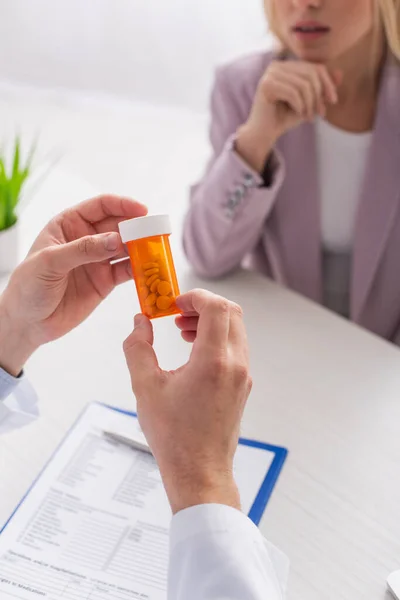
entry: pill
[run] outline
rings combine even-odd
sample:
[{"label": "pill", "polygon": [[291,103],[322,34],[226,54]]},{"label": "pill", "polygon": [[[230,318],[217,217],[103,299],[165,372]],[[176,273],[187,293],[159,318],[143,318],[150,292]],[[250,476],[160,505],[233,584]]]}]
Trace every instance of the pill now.
[{"label": "pill", "polygon": [[144,271],[145,276],[149,277],[154,274],[159,273],[159,269],[158,267],[156,268],[149,269]]},{"label": "pill", "polygon": [[150,287],[155,280],[159,280],[159,273],[157,273],[153,275],[146,280],[146,286]]},{"label": "pill", "polygon": [[145,302],[146,306],[154,306],[156,302],[157,298],[156,294],[155,293],[151,293],[146,299]]},{"label": "pill", "polygon": [[169,282],[165,281],[161,281],[158,285],[157,290],[159,295],[162,296],[167,296],[171,293],[172,289],[171,285]]},{"label": "pill", "polygon": [[151,284],[150,289],[152,293],[156,293],[158,286],[160,282],[160,279],[157,279]]},{"label": "pill", "polygon": [[145,299],[147,298],[149,294],[149,290],[144,286],[143,285],[140,289],[140,294],[143,299]]},{"label": "pill", "polygon": [[146,270],[148,270],[154,268],[158,268],[158,266],[159,266],[157,262],[148,262],[143,265],[143,269]]},{"label": "pill", "polygon": [[171,298],[167,296],[159,296],[157,299],[156,304],[157,302],[157,307],[161,310],[168,310],[171,306],[172,302],[172,298]]}]

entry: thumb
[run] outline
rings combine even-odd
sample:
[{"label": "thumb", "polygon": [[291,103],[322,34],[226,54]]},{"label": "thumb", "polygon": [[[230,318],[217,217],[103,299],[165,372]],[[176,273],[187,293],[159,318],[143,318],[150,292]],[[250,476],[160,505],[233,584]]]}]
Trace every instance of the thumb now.
[{"label": "thumb", "polygon": [[109,260],[123,251],[123,245],[120,237],[118,233],[109,233],[87,236],[81,238],[69,243],[52,247],[51,258],[52,266],[54,270],[61,274],[65,274],[81,265]]},{"label": "thumb", "polygon": [[160,370],[157,358],[153,348],[153,329],[150,320],[141,314],[135,316],[135,329],[125,341],[123,346],[128,368],[130,372],[133,391],[137,397],[146,392],[146,390],[152,381],[153,383]]}]

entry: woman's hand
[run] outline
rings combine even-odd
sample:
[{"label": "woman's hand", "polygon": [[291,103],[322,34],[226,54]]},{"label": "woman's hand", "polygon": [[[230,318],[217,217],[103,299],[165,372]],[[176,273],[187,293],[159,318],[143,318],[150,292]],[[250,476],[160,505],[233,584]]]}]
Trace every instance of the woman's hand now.
[{"label": "woman's hand", "polygon": [[17,375],[30,355],[41,345],[64,335],[81,323],[116,286],[132,278],[129,260],[112,265],[110,261],[126,256],[118,230],[118,223],[123,220],[146,215],[146,207],[130,199],[111,196],[103,196],[82,203],[59,214],[45,227],[36,240],[27,257],[14,272],[6,289],[0,299],[0,365],[13,375]]},{"label": "woman's hand", "polygon": [[248,121],[238,130],[237,145],[237,152],[256,170],[261,173],[266,160],[276,142],[283,134],[307,120],[311,121],[318,115],[325,116],[328,105],[335,105],[338,101],[338,88],[342,79],[340,71],[330,72],[325,65],[296,61],[274,61],[269,66],[259,84],[251,112]]}]

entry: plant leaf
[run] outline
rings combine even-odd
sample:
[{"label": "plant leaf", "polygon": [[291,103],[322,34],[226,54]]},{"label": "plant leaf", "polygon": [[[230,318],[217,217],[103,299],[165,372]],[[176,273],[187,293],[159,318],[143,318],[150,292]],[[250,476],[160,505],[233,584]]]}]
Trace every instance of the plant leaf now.
[{"label": "plant leaf", "polygon": [[21,164],[21,148],[19,135],[15,140],[14,152],[11,171],[8,175],[4,157],[0,155],[0,230],[6,229],[14,225],[17,219],[15,209],[20,199],[23,186],[30,174],[30,167],[36,147],[36,141],[31,148],[26,164]]},{"label": "plant leaf", "polygon": [[5,227],[6,229],[12,226],[13,222],[12,196],[10,189],[6,190],[5,199],[6,199],[5,206]]},{"label": "plant leaf", "polygon": [[3,159],[0,156],[0,230],[5,229],[6,215],[6,199],[5,195],[6,191],[7,180],[4,163]]},{"label": "plant leaf", "polygon": [[16,139],[14,151],[14,155],[12,171],[11,178],[12,180],[19,173],[20,163],[20,141],[18,136]]}]

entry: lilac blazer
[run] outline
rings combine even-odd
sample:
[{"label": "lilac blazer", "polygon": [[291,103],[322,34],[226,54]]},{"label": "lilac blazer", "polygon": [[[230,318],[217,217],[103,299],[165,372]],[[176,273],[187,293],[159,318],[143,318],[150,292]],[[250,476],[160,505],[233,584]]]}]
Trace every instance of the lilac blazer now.
[{"label": "lilac blazer", "polygon": [[[236,129],[247,120],[258,83],[273,56],[265,53],[249,56],[222,68],[217,73],[212,99],[211,139],[214,155],[202,181],[191,190],[191,204],[184,226],[184,249],[196,272],[205,277],[221,277],[243,264],[252,268],[319,303],[322,299],[320,209],[315,130],[313,123],[307,123],[281,137],[274,152],[273,180],[269,188],[261,187],[262,179],[235,153],[234,142]],[[394,342],[400,335],[400,67],[390,55],[384,69],[368,167],[362,189],[354,237],[351,289],[351,320]]]}]

